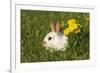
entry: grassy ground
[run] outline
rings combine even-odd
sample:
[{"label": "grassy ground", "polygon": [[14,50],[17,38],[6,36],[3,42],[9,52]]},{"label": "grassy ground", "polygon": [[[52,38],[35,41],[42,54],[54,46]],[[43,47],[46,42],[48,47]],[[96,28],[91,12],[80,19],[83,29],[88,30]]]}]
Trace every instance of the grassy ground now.
[{"label": "grassy ground", "polygon": [[[21,10],[21,61],[22,63],[35,62],[52,61],[60,61],[67,60],[65,61],[72,60],[82,60],[89,59],[89,13],[82,13],[68,12],[64,13],[66,12],[53,12],[41,11]],[[81,24],[81,32],[77,34],[71,34],[67,37],[69,37],[69,45],[70,46],[66,47],[66,51],[60,52],[61,51],[53,52],[53,53],[47,50],[42,46],[42,42],[46,34],[50,32],[51,30],[49,23],[49,21],[55,19],[61,21],[65,21],[66,23],[68,19],[69,19],[73,18],[79,21],[77,22]]]}]

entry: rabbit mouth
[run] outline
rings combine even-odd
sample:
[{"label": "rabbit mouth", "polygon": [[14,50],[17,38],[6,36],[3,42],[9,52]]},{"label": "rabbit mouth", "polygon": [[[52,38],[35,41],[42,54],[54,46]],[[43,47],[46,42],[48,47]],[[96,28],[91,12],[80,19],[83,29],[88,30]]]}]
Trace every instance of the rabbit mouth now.
[{"label": "rabbit mouth", "polygon": [[48,44],[44,41],[43,40],[42,46],[44,47],[48,47]]},{"label": "rabbit mouth", "polygon": [[46,46],[46,41],[43,41],[42,45],[45,46]]},{"label": "rabbit mouth", "polygon": [[48,47],[49,48],[53,48],[53,44],[48,44],[48,43],[43,41],[43,42],[42,46],[47,48]]}]

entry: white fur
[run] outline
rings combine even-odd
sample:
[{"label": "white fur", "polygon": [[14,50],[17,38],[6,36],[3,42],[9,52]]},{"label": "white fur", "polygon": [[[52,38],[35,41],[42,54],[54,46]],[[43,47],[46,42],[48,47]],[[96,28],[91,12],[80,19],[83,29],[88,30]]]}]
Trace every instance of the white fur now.
[{"label": "white fur", "polygon": [[[49,33],[45,36],[44,41],[47,43],[43,43],[43,47],[44,45],[47,49],[50,48],[48,49],[52,48],[56,50],[57,52],[58,50],[63,51],[67,49],[65,48],[68,44],[68,37],[65,36],[59,32],[60,33],[54,32],[53,31]],[[47,39],[50,37],[52,37],[52,39],[50,40]]]}]

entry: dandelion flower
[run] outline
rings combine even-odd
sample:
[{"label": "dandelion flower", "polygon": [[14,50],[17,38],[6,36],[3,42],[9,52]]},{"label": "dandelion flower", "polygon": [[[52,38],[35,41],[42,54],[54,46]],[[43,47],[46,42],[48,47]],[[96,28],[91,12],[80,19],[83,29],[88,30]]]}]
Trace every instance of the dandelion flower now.
[{"label": "dandelion flower", "polygon": [[70,31],[69,27],[68,29],[67,27],[64,31],[64,35],[66,36],[69,35]]},{"label": "dandelion flower", "polygon": [[64,35],[66,36],[70,34],[68,33],[79,33],[80,32],[79,25],[81,28],[81,25],[77,23],[78,22],[74,19],[71,19],[67,21],[68,26],[69,27],[64,30]]},{"label": "dandelion flower", "polygon": [[69,27],[72,31],[78,27],[78,24],[77,24],[75,19],[72,19],[68,20],[67,24],[68,22],[68,29]]},{"label": "dandelion flower", "polygon": [[76,20],[74,19],[70,19],[70,21],[69,19],[67,23],[70,25],[72,25],[76,23]]}]

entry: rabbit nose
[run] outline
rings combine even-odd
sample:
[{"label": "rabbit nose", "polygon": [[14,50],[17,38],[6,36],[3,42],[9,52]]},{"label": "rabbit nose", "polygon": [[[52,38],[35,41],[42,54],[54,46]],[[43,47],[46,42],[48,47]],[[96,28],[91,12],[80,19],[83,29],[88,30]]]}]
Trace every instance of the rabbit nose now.
[{"label": "rabbit nose", "polygon": [[43,41],[43,44],[46,44],[46,41]]}]

